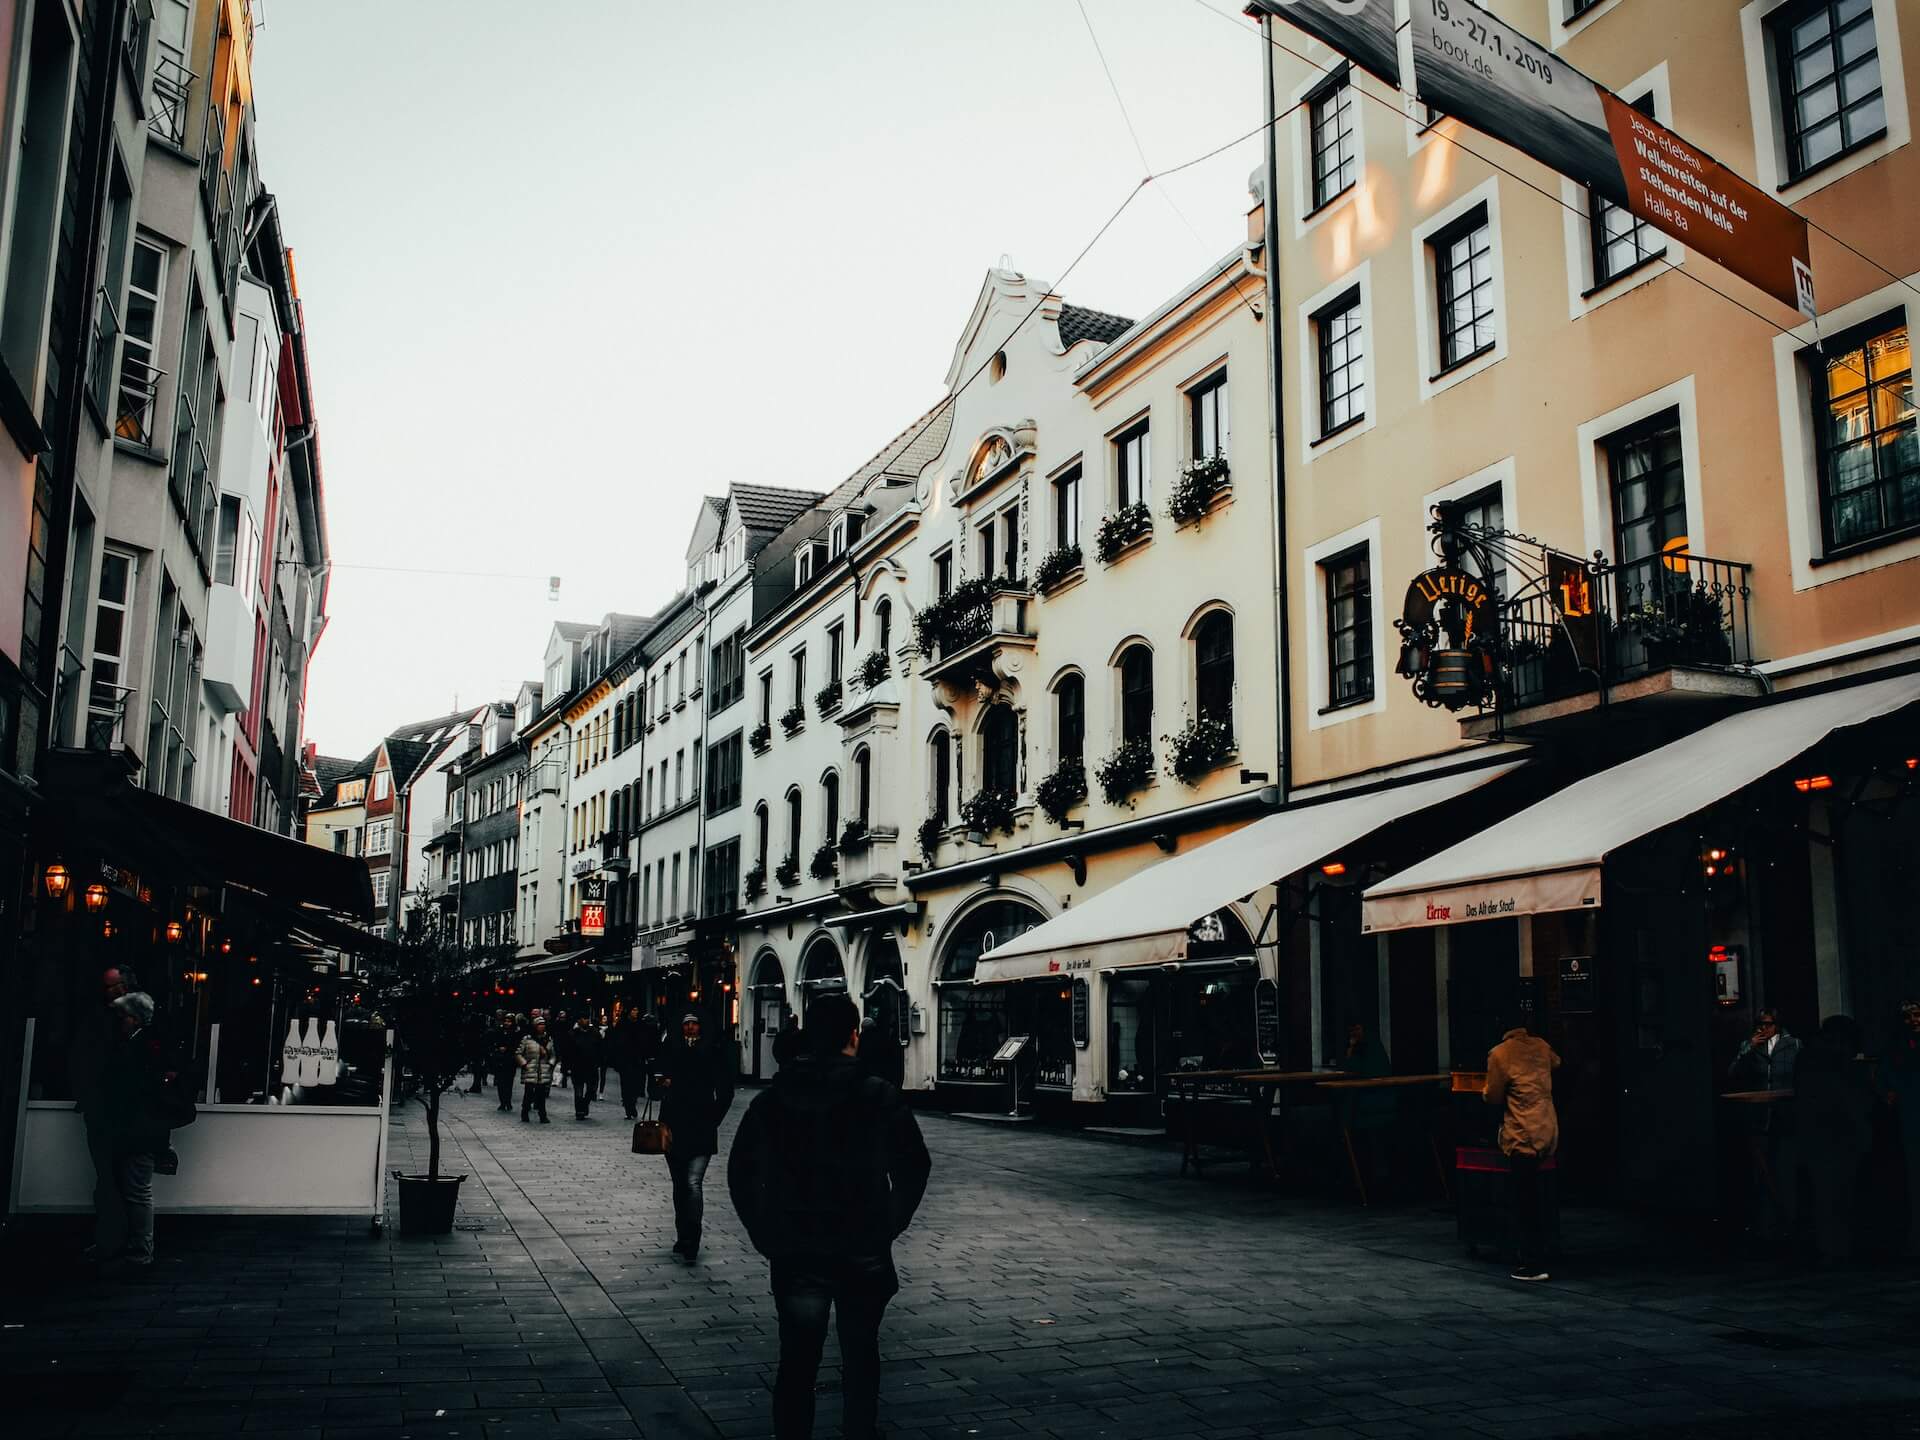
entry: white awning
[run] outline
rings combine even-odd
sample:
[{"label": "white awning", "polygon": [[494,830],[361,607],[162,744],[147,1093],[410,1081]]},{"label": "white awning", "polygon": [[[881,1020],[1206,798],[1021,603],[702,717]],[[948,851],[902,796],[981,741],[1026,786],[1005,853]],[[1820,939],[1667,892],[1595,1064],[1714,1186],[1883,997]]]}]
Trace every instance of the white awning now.
[{"label": "white awning", "polygon": [[1076,972],[1164,963],[1184,959],[1190,926],[1234,901],[1279,882],[1412,813],[1455,798],[1519,768],[1510,763],[1285,809],[1186,853],[1162,861],[981,956],[974,983],[1003,982]]},{"label": "white awning", "polygon": [[1906,675],[1799,699],[1785,700],[1737,715],[1562,789],[1517,814],[1367,889],[1362,929],[1371,932],[1601,906],[1603,861],[1612,850],[1689,816],[1779,768],[1840,728],[1865,723],[1920,700],[1920,675]]}]

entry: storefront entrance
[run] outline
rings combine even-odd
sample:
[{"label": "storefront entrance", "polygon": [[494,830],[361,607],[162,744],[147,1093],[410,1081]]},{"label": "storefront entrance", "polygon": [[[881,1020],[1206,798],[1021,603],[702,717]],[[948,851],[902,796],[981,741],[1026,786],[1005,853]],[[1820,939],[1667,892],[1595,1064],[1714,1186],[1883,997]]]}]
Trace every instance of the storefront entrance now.
[{"label": "storefront entrance", "polygon": [[802,1025],[813,1001],[827,992],[845,994],[848,988],[843,959],[835,944],[824,936],[811,943],[802,958],[799,979]]},{"label": "storefront entrance", "polygon": [[985,1092],[994,1089],[1006,1092],[1007,1078],[992,1057],[1012,1032],[1010,1021],[1010,988],[1005,985],[975,986],[972,981],[981,956],[1043,922],[1044,917],[1035,907],[1014,899],[988,901],[967,913],[948,934],[939,972],[937,1083],[950,1102],[963,1105],[988,1103]]},{"label": "storefront entrance", "polygon": [[755,963],[750,986],[751,1033],[749,1039],[749,1070],[753,1079],[763,1081],[771,1079],[777,1068],[773,1053],[775,1039],[793,1011],[787,1002],[784,972],[777,955],[768,952],[762,954]]}]

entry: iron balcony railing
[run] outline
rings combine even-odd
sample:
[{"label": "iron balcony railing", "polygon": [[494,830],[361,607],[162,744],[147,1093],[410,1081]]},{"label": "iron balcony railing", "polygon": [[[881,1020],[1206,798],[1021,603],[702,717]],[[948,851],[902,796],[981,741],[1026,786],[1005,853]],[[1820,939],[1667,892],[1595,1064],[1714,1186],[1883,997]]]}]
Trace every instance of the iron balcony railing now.
[{"label": "iron balcony railing", "polygon": [[158,391],[166,372],[128,353],[123,345],[120,362],[117,410],[114,422],[115,437],[149,448],[153,448],[155,415]]},{"label": "iron balcony railing", "polygon": [[185,147],[189,96],[196,75],[184,64],[184,55],[162,42],[154,64],[149,91],[151,111],[148,122],[151,134],[177,147]]},{"label": "iron balcony railing", "polygon": [[87,378],[87,393],[104,424],[112,414],[112,402],[121,330],[118,314],[108,291],[103,287],[97,294]]},{"label": "iron balcony railing", "polygon": [[134,694],[131,687],[117,685],[96,678],[91,684],[87,712],[86,749],[109,751],[121,748],[125,742],[125,726],[129,698]]},{"label": "iron balcony railing", "polygon": [[1676,667],[1736,670],[1752,665],[1749,564],[1676,552],[1618,565],[1602,563],[1589,568],[1591,616],[1563,613],[1564,599],[1534,591],[1509,604],[1502,613],[1503,646],[1507,659],[1507,708],[1518,709],[1597,689],[1601,690]]}]

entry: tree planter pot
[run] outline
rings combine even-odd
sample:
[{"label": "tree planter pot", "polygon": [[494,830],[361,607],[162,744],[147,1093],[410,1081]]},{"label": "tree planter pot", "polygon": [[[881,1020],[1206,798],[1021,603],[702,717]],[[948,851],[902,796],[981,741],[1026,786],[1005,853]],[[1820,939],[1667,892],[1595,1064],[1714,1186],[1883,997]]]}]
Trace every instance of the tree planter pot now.
[{"label": "tree planter pot", "polygon": [[445,1235],[451,1232],[463,1175],[447,1176],[431,1179],[425,1175],[410,1175],[395,1170],[400,1214],[399,1234],[404,1235]]}]

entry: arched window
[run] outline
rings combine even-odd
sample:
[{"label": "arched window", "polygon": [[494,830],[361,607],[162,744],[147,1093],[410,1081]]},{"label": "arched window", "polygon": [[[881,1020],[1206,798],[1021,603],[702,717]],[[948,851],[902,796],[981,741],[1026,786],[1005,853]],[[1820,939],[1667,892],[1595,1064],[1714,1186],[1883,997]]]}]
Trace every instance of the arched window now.
[{"label": "arched window", "polygon": [[802,831],[802,796],[796,787],[788,792],[787,801],[787,842],[785,858],[796,863],[799,859]]},{"label": "arched window", "polygon": [[1071,673],[1062,679],[1055,688],[1057,760],[1060,764],[1084,760],[1085,723],[1085,686],[1083,677]]},{"label": "arched window", "polygon": [[756,830],[756,842],[755,855],[757,866],[763,870],[767,869],[770,840],[770,818],[768,808],[764,802],[755,808]]},{"label": "arched window", "polygon": [[1011,797],[1018,792],[1018,722],[1012,707],[1004,703],[996,703],[988,708],[982,726],[982,789]]},{"label": "arched window", "polygon": [[1123,741],[1151,741],[1154,706],[1152,652],[1145,644],[1135,644],[1123,653],[1119,662],[1121,697],[1121,735]]},{"label": "arched window", "polygon": [[1231,729],[1233,721],[1234,653],[1232,616],[1224,611],[1215,611],[1206,615],[1194,630],[1196,708],[1200,717],[1220,721]]},{"label": "arched window", "polygon": [[863,825],[871,822],[871,781],[872,758],[870,750],[864,748],[856,752],[853,762],[855,779],[855,816]]},{"label": "arched window", "polygon": [[878,654],[885,656],[891,653],[891,636],[892,608],[890,600],[883,596],[876,604],[874,613]]},{"label": "arched window", "polygon": [[943,729],[935,733],[930,743],[931,816],[944,826],[950,819],[950,798],[952,787],[951,742],[948,732]]},{"label": "arched window", "polygon": [[831,772],[822,779],[824,818],[823,842],[827,844],[835,844],[838,838],[840,807],[840,787],[837,772]]}]

